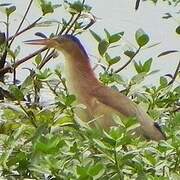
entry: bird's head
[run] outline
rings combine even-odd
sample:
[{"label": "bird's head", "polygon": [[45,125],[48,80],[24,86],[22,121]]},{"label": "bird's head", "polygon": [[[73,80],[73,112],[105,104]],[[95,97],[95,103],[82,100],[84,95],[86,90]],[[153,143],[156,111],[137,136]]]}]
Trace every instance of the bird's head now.
[{"label": "bird's head", "polygon": [[77,51],[83,53],[81,54],[87,55],[87,54],[84,48],[78,38],[72,35],[69,35],[65,34],[67,35],[62,35],[51,38],[43,39],[29,40],[24,42],[27,44],[38,45],[44,45],[48,47],[49,48],[54,48],[58,50],[64,52],[62,53],[69,54],[74,52],[72,51]]}]

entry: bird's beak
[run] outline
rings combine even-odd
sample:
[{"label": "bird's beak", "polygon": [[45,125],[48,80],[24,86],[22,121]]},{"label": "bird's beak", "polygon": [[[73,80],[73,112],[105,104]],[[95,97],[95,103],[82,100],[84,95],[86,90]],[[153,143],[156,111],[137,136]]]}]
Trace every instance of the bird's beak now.
[{"label": "bird's beak", "polygon": [[24,43],[32,45],[44,45],[48,47],[52,47],[56,44],[55,39],[50,39],[46,38],[48,39],[42,39],[30,40],[24,41]]}]

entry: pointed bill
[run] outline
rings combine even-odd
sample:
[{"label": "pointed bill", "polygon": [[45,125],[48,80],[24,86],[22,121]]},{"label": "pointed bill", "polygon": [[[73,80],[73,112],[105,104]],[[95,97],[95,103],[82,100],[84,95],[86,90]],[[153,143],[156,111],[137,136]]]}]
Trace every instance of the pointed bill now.
[{"label": "pointed bill", "polygon": [[36,45],[44,45],[49,47],[54,46],[52,45],[56,42],[55,41],[54,39],[38,39],[34,40],[30,40],[24,41],[25,44]]}]

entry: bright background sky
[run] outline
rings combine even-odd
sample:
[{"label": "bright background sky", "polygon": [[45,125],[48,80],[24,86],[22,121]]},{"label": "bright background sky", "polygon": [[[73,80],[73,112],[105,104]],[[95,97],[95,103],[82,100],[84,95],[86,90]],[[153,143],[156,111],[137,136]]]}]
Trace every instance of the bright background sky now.
[{"label": "bright background sky", "polygon": [[[174,72],[174,71],[179,59],[178,55],[176,54],[169,55],[165,57],[157,58],[157,55],[166,50],[179,49],[180,45],[180,37],[175,33],[175,29],[179,23],[172,19],[166,20],[161,17],[167,12],[173,13],[179,9],[169,6],[164,3],[161,3],[155,6],[150,2],[146,2],[142,3],[138,11],[136,13],[134,9],[135,1],[136,0],[86,0],[87,4],[93,7],[92,13],[97,17],[101,19],[90,29],[103,36],[103,29],[106,28],[109,32],[114,33],[125,31],[125,35],[123,40],[121,42],[121,48],[125,48],[124,45],[129,42],[136,46],[134,35],[137,29],[141,28],[149,35],[151,40],[150,44],[161,42],[161,44],[153,48],[144,51],[138,55],[135,59],[137,61],[144,61],[152,57],[154,58],[153,65],[153,69],[160,69],[159,73],[154,75],[148,79],[147,83],[156,83],[160,76],[165,74]],[[36,28],[32,31],[27,32],[22,36],[20,36],[13,46],[21,45],[23,49],[22,49],[19,59],[33,52],[37,47],[33,48],[23,44],[23,47],[21,41],[36,38],[33,32],[40,31],[45,32],[48,36],[55,27],[51,28],[47,28],[46,33],[44,29]],[[30,0],[17,0],[7,1],[0,0],[0,3],[7,2],[15,3],[17,7],[17,12],[14,17],[13,15],[11,20],[12,24],[10,33],[13,33],[21,17],[24,13],[26,7]],[[97,50],[97,44],[89,32],[84,32],[80,37],[80,39],[87,50],[89,54],[99,57]],[[38,10],[37,6],[33,6],[33,7],[26,21],[25,25],[26,25],[36,19],[40,15],[40,11]],[[58,20],[63,17],[68,15],[60,8],[55,11],[55,15],[45,17],[48,19],[56,19]],[[128,68],[121,72],[121,75],[125,77],[130,77],[135,72],[133,66],[128,66]],[[121,64],[117,64],[117,68],[126,62],[127,58],[122,55]],[[18,76],[21,79],[23,79],[26,70],[21,70]],[[114,56],[120,55],[120,49],[114,50]],[[29,63],[23,66],[31,67],[31,61]],[[60,2],[63,2],[59,0],[51,0],[55,3]],[[3,31],[3,27],[0,23],[0,30]],[[47,66],[54,66],[55,62],[52,63]],[[62,63],[57,60],[56,64]],[[3,14],[1,17],[3,18]]]}]

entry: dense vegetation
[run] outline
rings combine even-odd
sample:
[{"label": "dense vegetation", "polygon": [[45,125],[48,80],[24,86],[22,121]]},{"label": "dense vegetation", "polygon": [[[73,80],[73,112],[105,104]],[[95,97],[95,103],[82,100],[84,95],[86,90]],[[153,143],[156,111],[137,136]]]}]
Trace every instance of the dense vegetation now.
[{"label": "dense vegetation", "polygon": [[[38,2],[41,8],[42,16],[27,26],[23,27],[24,20],[29,18],[28,15],[33,5],[33,0],[29,0],[26,11],[19,23],[19,25],[12,36],[8,33],[11,25],[10,20],[16,10],[15,4],[0,4],[0,7],[7,18],[1,20],[1,25],[6,26],[5,31],[0,33],[0,96],[1,102],[0,119],[0,161],[1,179],[63,179],[110,179],[117,180],[121,179],[156,180],[180,179],[180,88],[179,84],[176,80],[179,75],[180,62],[174,71],[159,78],[159,84],[149,87],[143,85],[145,79],[158,71],[152,71],[151,67],[153,60],[153,56],[146,60],[135,58],[141,52],[157,45],[149,42],[150,38],[147,33],[140,29],[135,32],[136,48],[131,46],[125,51],[121,50],[123,57],[124,55],[129,59],[122,65],[117,64],[121,61],[120,55],[114,56],[110,55],[112,50],[119,47],[124,36],[125,30],[117,33],[112,33],[105,29],[103,38],[91,29],[90,34],[96,39],[99,55],[95,68],[100,67],[99,79],[103,83],[124,93],[135,102],[147,110],[151,117],[160,124],[167,137],[166,141],[157,142],[144,140],[137,137],[132,138],[129,133],[137,124],[136,120],[132,118],[127,119],[123,122],[117,117],[114,118],[118,125],[112,128],[110,132],[100,132],[96,129],[93,129],[76,116],[73,109],[77,106],[84,106],[75,104],[76,97],[68,92],[66,85],[66,80],[63,75],[63,70],[59,67],[51,69],[46,66],[46,63],[55,59],[58,55],[56,51],[43,48],[25,57],[18,57],[22,47],[11,48],[17,38],[25,32],[30,31],[35,27],[42,26],[47,27],[55,24],[57,25],[50,37],[54,35],[69,33],[76,35],[88,30],[92,25],[96,26],[96,20],[95,16],[91,14],[91,7],[84,1],[65,1],[60,4],[54,4],[50,1],[40,0]],[[23,81],[17,80],[18,68],[19,64],[23,64],[30,59],[34,65],[33,69],[26,68],[31,72]],[[46,15],[54,12],[57,7],[59,11],[65,11],[69,14],[69,19],[47,20]],[[121,72],[133,62],[136,73],[131,79],[125,79],[121,76]],[[47,104],[43,104],[41,100],[44,90],[48,91],[50,96],[55,100],[51,103]],[[159,52],[159,57],[172,53],[178,53],[178,50],[170,50],[163,52]],[[40,38],[46,38],[46,36],[42,31],[34,34]],[[171,17],[170,14],[166,14],[167,19]]]}]

